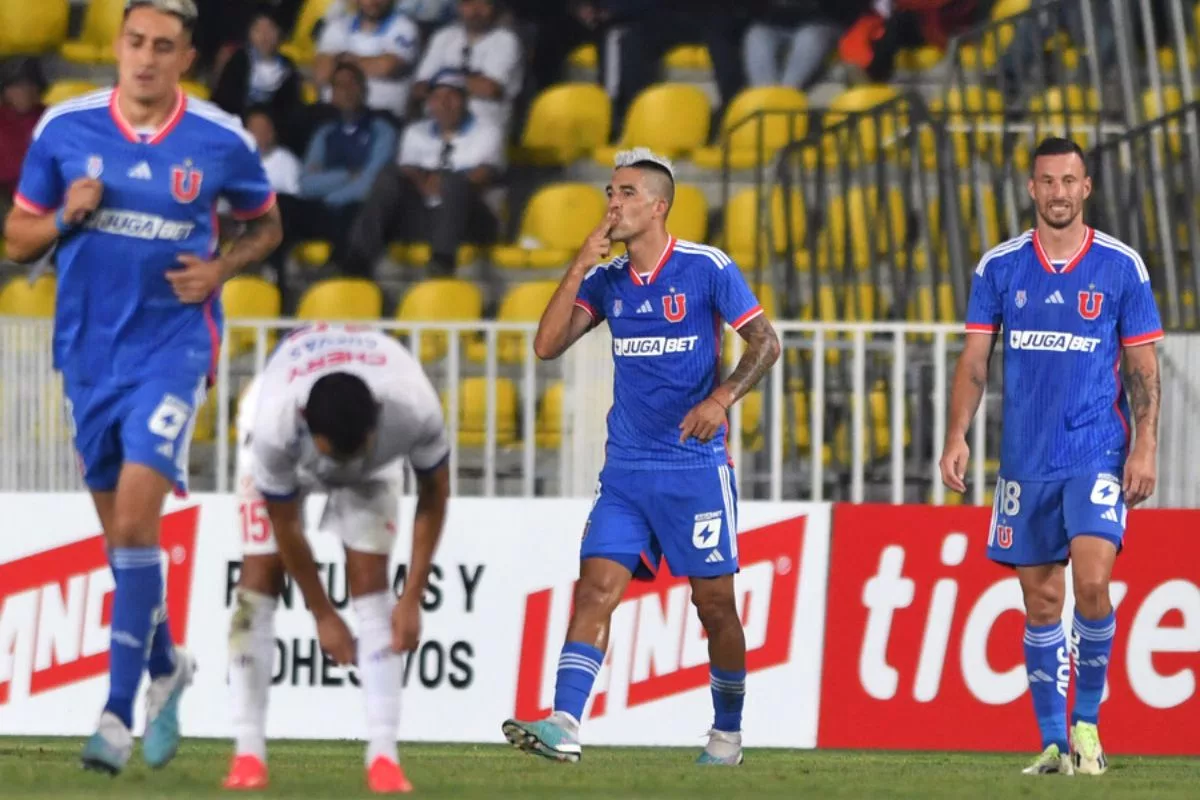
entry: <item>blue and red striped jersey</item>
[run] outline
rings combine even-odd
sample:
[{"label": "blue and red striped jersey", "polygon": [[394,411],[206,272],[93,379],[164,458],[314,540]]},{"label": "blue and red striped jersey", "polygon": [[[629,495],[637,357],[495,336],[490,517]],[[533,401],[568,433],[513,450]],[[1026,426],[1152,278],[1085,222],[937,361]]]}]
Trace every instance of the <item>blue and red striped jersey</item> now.
[{"label": "blue and red striped jersey", "polygon": [[1156,342],[1164,336],[1146,265],[1132,247],[1089,227],[1079,250],[1067,262],[1051,263],[1033,230],[991,249],[980,261],[971,284],[966,331],[1001,335],[1004,343],[1003,418],[1000,471],[1006,479],[1058,480],[1099,470],[1119,471],[1128,453],[1131,417],[1119,373],[1121,348]]},{"label": "blue and red striped jersey", "polygon": [[726,442],[727,425],[705,445],[694,439],[679,443],[679,426],[688,412],[719,385],[723,321],[737,329],[764,312],[735,263],[721,249],[671,238],[652,273],[643,277],[632,270],[627,254],[592,269],[583,281],[575,304],[597,320],[607,320],[613,338],[614,398],[608,417],[606,464],[628,469],[679,469],[729,463]]},{"label": "blue and red striped jersey", "polygon": [[184,304],[176,298],[164,273],[181,267],[177,257],[185,252],[207,260],[216,254],[218,238],[216,204],[224,196],[238,216],[246,220],[268,212],[275,200],[255,144],[236,117],[178,92],[174,111],[158,131],[136,131],[120,113],[116,91],[109,88],[51,107],[39,122],[24,163],[15,203],[32,213],[50,213],[64,203],[68,187],[79,178],[92,176],[104,184],[101,204],[84,225],[59,239],[55,256],[58,276],[54,341],[55,366],[76,381],[98,382],[111,375],[130,381],[158,375],[202,375],[213,370],[223,319],[217,292],[204,303]]}]

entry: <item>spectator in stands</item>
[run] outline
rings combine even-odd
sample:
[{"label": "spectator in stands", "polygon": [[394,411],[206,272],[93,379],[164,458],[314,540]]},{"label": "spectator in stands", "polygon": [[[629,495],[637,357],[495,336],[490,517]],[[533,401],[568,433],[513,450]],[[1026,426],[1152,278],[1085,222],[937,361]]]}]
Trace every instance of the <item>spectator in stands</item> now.
[{"label": "spectator in stands", "polygon": [[487,188],[494,186],[504,165],[504,137],[499,127],[489,118],[477,116],[468,110],[468,77],[460,71],[447,70],[434,75],[427,104],[428,118],[408,126],[404,133],[397,162],[382,170],[352,230],[343,269],[349,274],[368,275],[389,241],[430,242],[432,255],[430,272],[446,276],[454,271],[458,246],[463,242],[486,244],[495,240],[497,220],[483,198]]},{"label": "spectator in stands", "polygon": [[495,0],[459,0],[458,6],[460,21],[442,29],[433,36],[418,69],[414,98],[418,101],[424,100],[429,91],[429,80],[444,70],[455,69],[465,72],[469,99],[468,109],[475,118],[488,120],[506,133],[511,119],[513,98],[519,93],[523,77],[522,51],[518,37],[510,30],[498,26]]},{"label": "spectator in stands", "polygon": [[[1061,3],[1040,14],[1022,16],[1013,26],[1012,41],[1002,57],[1003,88],[1009,100],[1027,100],[1029,95],[1071,81],[1068,76],[1058,74],[1047,64],[1046,41],[1061,29],[1066,32],[1073,46],[1081,53],[1088,49],[1081,3]],[[1104,72],[1118,63],[1116,27],[1111,2],[1092,2],[1091,8],[1098,64]],[[1132,0],[1125,0],[1123,14],[1125,24],[1135,24],[1139,17],[1137,6]],[[1134,53],[1134,69],[1138,67],[1138,56]]]},{"label": "spectator in stands", "polygon": [[368,78],[367,106],[400,118],[406,110],[410,88],[410,75],[419,51],[418,30],[412,19],[396,10],[394,0],[358,0],[357,14],[328,17],[317,44],[317,54],[313,66],[313,79],[322,92],[322,99],[327,101],[331,93],[331,79],[336,66],[343,63],[355,64]]},{"label": "spectator in stands", "polygon": [[839,53],[842,61],[862,68],[871,81],[890,82],[894,71],[896,53],[903,47],[913,47],[926,44],[945,49],[950,37],[972,26],[985,17],[987,3],[974,0],[853,0],[843,3],[838,0],[838,5],[855,10],[857,17],[843,35],[839,43]]},{"label": "spectator in stands", "polygon": [[243,116],[251,106],[265,106],[277,124],[288,124],[294,117],[302,104],[301,91],[302,78],[292,60],[279,52],[282,35],[280,25],[266,8],[260,8],[253,17],[248,29],[246,44],[235,51],[223,68],[212,96],[212,101],[231,114]]},{"label": "spectator in stands", "polygon": [[18,182],[23,161],[31,140],[33,130],[45,109],[40,99],[45,89],[45,81],[37,60],[32,58],[22,58],[5,63],[0,71],[0,88],[2,95],[0,106],[0,210],[7,210]]},{"label": "spectator in stands", "polygon": [[303,168],[298,158],[287,148],[280,145],[274,115],[267,105],[259,105],[248,108],[244,116],[244,124],[248,132],[255,138],[267,177],[273,190],[279,195],[288,195],[295,196],[300,194],[300,184]]},{"label": "spectator in stands", "polygon": [[453,22],[456,15],[456,0],[398,0],[397,10],[411,17],[417,24],[420,32],[422,41],[427,41],[429,37],[435,30]]},{"label": "spectator in stands", "polygon": [[279,197],[279,203],[284,220],[285,238],[281,250],[286,253],[295,242],[304,239],[325,239],[333,244],[334,260],[340,262],[348,229],[381,169],[394,157],[396,146],[396,131],[387,120],[366,106],[367,80],[362,70],[352,62],[336,65],[332,74],[332,103],[339,113],[339,119],[325,124],[317,130],[307,150],[297,198]]},{"label": "spectator in stands", "polygon": [[[817,0],[760,0],[753,20],[746,32],[743,42],[743,56],[748,84],[755,86],[772,86],[781,85],[805,89],[820,75],[827,56],[836,46],[845,25],[826,9],[827,4]],[[779,56],[782,49],[785,53],[782,62]]]}]

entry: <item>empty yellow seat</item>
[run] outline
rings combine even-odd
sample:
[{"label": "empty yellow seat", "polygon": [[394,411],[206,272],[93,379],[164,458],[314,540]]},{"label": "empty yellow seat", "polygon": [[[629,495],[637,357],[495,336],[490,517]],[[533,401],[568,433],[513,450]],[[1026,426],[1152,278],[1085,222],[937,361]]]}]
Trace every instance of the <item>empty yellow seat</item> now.
[{"label": "empty yellow seat", "polygon": [[569,164],[606,143],[611,125],[611,102],[603,88],[593,83],[566,83],[547,88],[538,94],[531,105],[522,134],[519,146],[514,154],[514,162],[538,166],[559,166]]},{"label": "empty yellow seat", "polygon": [[515,269],[534,268],[558,268],[569,262],[588,235],[603,218],[607,208],[606,198],[600,190],[590,184],[578,183],[559,183],[542,186],[526,204],[517,240],[514,244],[498,245],[492,249],[492,260],[500,266]]},{"label": "empty yellow seat", "polygon": [[543,394],[539,406],[536,419],[536,443],[539,448],[548,449],[557,449],[561,446],[562,436],[564,392],[564,386],[561,380],[550,385]]},{"label": "empty yellow seat", "polygon": [[708,207],[706,198],[700,187],[690,184],[676,184],[674,202],[668,214],[667,226],[672,235],[682,240],[701,243],[706,242],[708,230]]},{"label": "empty yellow seat", "polygon": [[[389,247],[389,257],[398,263],[421,267],[428,265],[432,257],[432,250],[430,244],[423,242],[413,243],[392,243]],[[460,244],[456,254],[456,262],[458,266],[466,266],[479,260],[481,256],[480,248],[470,244]]]},{"label": "empty yellow seat", "polygon": [[50,318],[54,316],[56,293],[56,277],[52,274],[43,274],[31,283],[26,277],[16,277],[12,279],[0,289],[0,315]]},{"label": "empty yellow seat", "polygon": [[291,39],[280,47],[281,52],[291,58],[299,65],[307,65],[312,61],[315,55],[316,45],[313,35],[314,28],[327,11],[333,0],[305,0],[294,27]]},{"label": "empty yellow seat", "polygon": [[209,100],[211,94],[207,85],[193,80],[186,80],[181,82],[180,86],[189,97],[195,98],[201,100]]},{"label": "empty yellow seat", "polygon": [[709,169],[720,169],[723,163],[723,148],[727,144],[729,152],[729,164],[732,169],[746,169],[768,160],[785,144],[805,138],[808,128],[808,104],[806,96],[798,90],[790,87],[754,87],[742,91],[733,100],[725,111],[721,124],[721,142],[715,146],[698,148],[692,158],[698,166]]},{"label": "empty yellow seat", "polygon": [[78,39],[63,42],[59,54],[68,61],[83,64],[113,63],[116,57],[112,49],[122,25],[126,0],[90,0],[87,5]]},{"label": "empty yellow seat", "polygon": [[[788,232],[785,227],[785,207],[783,190],[777,186],[770,194],[771,218],[770,231],[760,229],[757,189],[751,188],[742,189],[727,201],[724,211],[724,245],[731,258],[746,270],[759,267],[760,254],[770,255],[786,252]],[[791,231],[794,245],[799,247],[803,244],[806,227],[803,196],[799,189],[793,189],[791,197]]]},{"label": "empty yellow seat", "polygon": [[65,79],[56,81],[48,87],[42,98],[43,105],[50,106],[70,100],[100,89],[99,85],[89,81]]},{"label": "empty yellow seat", "polygon": [[[458,412],[458,444],[465,447],[483,447],[486,442],[488,411],[488,380],[483,377],[468,377],[461,380],[459,387]],[[498,447],[513,446],[517,441],[517,410],[519,406],[516,387],[512,380],[497,377],[494,384],[495,392],[495,442]],[[442,393],[444,413],[449,416],[448,398]]]},{"label": "empty yellow seat", "polygon": [[321,266],[328,263],[332,255],[332,243],[322,240],[310,240],[298,243],[292,251],[293,256],[305,266]]},{"label": "empty yellow seat", "polygon": [[301,297],[296,317],[304,320],[319,321],[379,320],[382,314],[382,292],[374,282],[360,278],[335,278],[317,282],[308,288]]},{"label": "empty yellow seat", "polygon": [[[473,282],[456,278],[439,278],[422,281],[407,291],[396,312],[396,319],[409,322],[470,322],[482,319],[483,297],[480,288]],[[448,346],[448,338],[446,332],[425,330],[420,333],[419,356],[422,362],[436,361],[445,356]],[[464,351],[466,345],[474,336],[474,331],[466,331],[460,337]]]},{"label": "empty yellow seat", "polygon": [[823,124],[827,128],[837,125],[853,114],[865,114],[847,128],[841,128],[826,140],[826,157],[835,162],[839,153],[844,153],[854,160],[860,159],[869,161],[875,157],[879,148],[888,145],[897,133],[897,116],[902,126],[907,116],[906,104],[896,104],[875,116],[866,113],[892,101],[900,95],[894,86],[883,84],[867,84],[848,88],[830,102],[828,110],[823,119]]},{"label": "empty yellow seat", "polygon": [[859,269],[866,269],[877,254],[900,249],[907,237],[907,212],[904,195],[900,188],[893,186],[888,193],[888,208],[883,208],[876,187],[872,186],[867,188],[851,187],[846,194],[834,197],[826,204],[827,224],[818,236],[820,252],[831,252],[834,264],[848,263]]},{"label": "empty yellow seat", "polygon": [[606,166],[612,166],[617,151],[637,146],[648,147],[656,153],[673,158],[683,157],[705,144],[708,137],[711,114],[711,108],[708,97],[699,87],[690,84],[662,83],[647,88],[637,95],[626,114],[620,139],[612,146],[597,147],[593,155],[596,161]]},{"label": "empty yellow seat", "polygon": [[579,46],[570,52],[568,59],[568,63],[573,67],[584,69],[596,69],[598,65],[598,52],[595,45],[590,43]]},{"label": "empty yellow seat", "polygon": [[69,15],[69,0],[6,0],[0,3],[0,56],[21,55],[35,55],[55,49],[66,39]]},{"label": "empty yellow seat", "polygon": [[[221,297],[226,319],[227,343],[232,357],[254,348],[256,335],[253,328],[239,328],[236,324],[237,319],[266,319],[277,318],[281,311],[281,293],[275,285],[259,277],[247,275],[242,275],[233,278],[223,285]],[[267,332],[266,345],[269,353],[275,339],[275,332]]]},{"label": "empty yellow seat", "polygon": [[765,440],[765,434],[763,426],[763,390],[752,390],[740,401],[741,413],[741,436],[743,449],[753,452],[762,450]]},{"label": "empty yellow seat", "polygon": [[[538,323],[558,285],[555,280],[521,282],[513,284],[502,300],[496,316],[497,322],[522,323]],[[502,363],[523,364],[528,354],[527,335],[513,331],[504,331],[497,334],[497,357]],[[473,361],[482,362],[487,358],[487,342],[481,338],[472,343],[468,353]]]},{"label": "empty yellow seat", "polygon": [[677,45],[663,56],[663,66],[669,69],[707,71],[712,69],[712,63],[710,54],[706,45]]}]

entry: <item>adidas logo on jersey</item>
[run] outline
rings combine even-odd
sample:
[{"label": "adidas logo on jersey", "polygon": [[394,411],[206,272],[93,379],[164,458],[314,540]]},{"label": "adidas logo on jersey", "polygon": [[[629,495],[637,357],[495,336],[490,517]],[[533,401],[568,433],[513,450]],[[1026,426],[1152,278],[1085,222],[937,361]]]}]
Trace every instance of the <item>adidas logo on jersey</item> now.
[{"label": "adidas logo on jersey", "polygon": [[639,314],[647,314],[653,312],[653,306],[648,298],[639,306],[636,313]]},{"label": "adidas logo on jersey", "polygon": [[141,161],[127,172],[127,177],[142,180],[152,180],[153,176],[150,166],[147,161]]},{"label": "adidas logo on jersey", "polygon": [[714,550],[706,557],[705,562],[710,564],[715,563],[721,563],[725,560],[721,554],[718,550]]},{"label": "adidas logo on jersey", "polygon": [[1060,291],[1056,290],[1046,298],[1045,302],[1048,304],[1064,304],[1064,299]]}]

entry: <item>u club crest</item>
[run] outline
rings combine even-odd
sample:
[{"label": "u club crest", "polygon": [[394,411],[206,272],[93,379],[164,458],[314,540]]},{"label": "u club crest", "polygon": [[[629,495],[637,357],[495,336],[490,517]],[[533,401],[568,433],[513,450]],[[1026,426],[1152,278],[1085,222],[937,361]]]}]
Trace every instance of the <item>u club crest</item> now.
[{"label": "u club crest", "polygon": [[193,167],[190,159],[185,161],[183,165],[174,165],[171,169],[171,180],[170,187],[172,196],[177,202],[185,204],[193,202],[199,195],[203,177],[203,172]]},{"label": "u club crest", "polygon": [[1017,308],[1022,308],[1026,305],[1027,299],[1027,295],[1025,290],[1017,290],[1015,294],[1015,304]]}]

